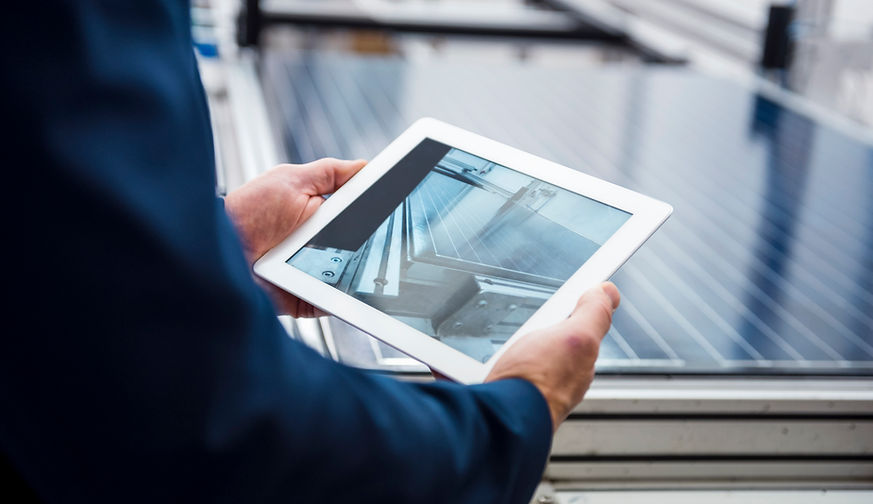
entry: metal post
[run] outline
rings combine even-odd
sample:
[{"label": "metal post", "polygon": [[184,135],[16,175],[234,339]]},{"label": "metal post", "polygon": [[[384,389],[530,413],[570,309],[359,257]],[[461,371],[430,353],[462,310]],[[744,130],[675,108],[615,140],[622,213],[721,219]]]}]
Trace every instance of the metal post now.
[{"label": "metal post", "polygon": [[237,41],[240,46],[256,46],[259,44],[260,34],[263,23],[263,19],[260,7],[260,0],[245,0],[245,7],[241,9],[238,21],[238,39]]},{"label": "metal post", "polygon": [[765,35],[760,65],[764,70],[786,70],[790,62],[791,43],[789,29],[794,16],[794,7],[785,5],[771,5],[769,10],[768,23]]}]

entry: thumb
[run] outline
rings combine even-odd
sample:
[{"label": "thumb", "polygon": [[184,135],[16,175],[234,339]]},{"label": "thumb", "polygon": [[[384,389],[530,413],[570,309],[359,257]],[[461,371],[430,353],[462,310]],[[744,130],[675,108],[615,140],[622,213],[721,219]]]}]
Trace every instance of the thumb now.
[{"label": "thumb", "polygon": [[296,167],[295,171],[304,183],[303,189],[310,195],[321,195],[333,193],[361,169],[368,162],[364,160],[340,160],[332,158],[325,158]]},{"label": "thumb", "polygon": [[586,292],[579,300],[574,310],[566,322],[575,326],[584,326],[602,339],[611,326],[612,316],[620,301],[620,293],[614,284],[610,282],[605,282]]}]

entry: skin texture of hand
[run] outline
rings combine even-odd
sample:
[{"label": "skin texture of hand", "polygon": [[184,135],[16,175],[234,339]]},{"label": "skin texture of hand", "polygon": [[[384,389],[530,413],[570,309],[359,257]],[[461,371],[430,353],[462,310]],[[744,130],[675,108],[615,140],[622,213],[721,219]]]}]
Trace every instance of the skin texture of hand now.
[{"label": "skin texture of hand", "polygon": [[[225,199],[225,208],[242,240],[247,259],[251,265],[270,249],[277,245],[304,222],[311,217],[324,201],[323,195],[333,193],[346,182],[367,163],[363,160],[349,161],[326,158],[302,165],[283,164],[275,167],[228,194]],[[272,298],[280,314],[287,314],[296,317],[312,317],[318,314],[312,306],[267,282],[255,277],[257,282]]]},{"label": "skin texture of hand", "polygon": [[611,324],[612,316],[620,301],[620,294],[614,284],[607,282],[590,290],[581,297],[571,315],[565,320],[555,326],[528,334],[512,345],[500,358],[485,381],[492,381],[509,378],[523,378],[534,384],[544,396],[549,407],[553,423],[553,432],[564,421],[575,406],[581,402],[594,377],[594,364],[597,358],[600,344]]}]

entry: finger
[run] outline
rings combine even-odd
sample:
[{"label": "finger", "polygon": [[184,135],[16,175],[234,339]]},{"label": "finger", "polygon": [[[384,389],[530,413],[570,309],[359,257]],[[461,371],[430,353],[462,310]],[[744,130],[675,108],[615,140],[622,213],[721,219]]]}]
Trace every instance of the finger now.
[{"label": "finger", "polygon": [[333,193],[366,165],[367,160],[341,160],[330,158],[324,158],[313,162],[301,165],[295,169],[295,173],[299,176],[304,184],[303,190],[310,195],[320,195]]},{"label": "finger", "polygon": [[618,289],[613,282],[603,282],[600,286],[603,290],[610,298],[612,304],[612,308],[614,312],[619,306],[621,299],[620,293]]},{"label": "finger", "polygon": [[608,282],[603,282],[597,286],[593,287],[584,293],[577,302],[575,309],[580,307],[584,303],[588,302],[591,297],[598,296],[604,293],[608,298],[612,311],[616,310],[620,303],[620,294],[614,283],[607,281]]},{"label": "finger", "polygon": [[615,285],[610,282],[606,282],[589,290],[582,296],[573,312],[565,323],[577,327],[581,325],[602,339],[611,325],[613,313],[620,303],[620,295]]},{"label": "finger", "polygon": [[267,293],[272,300],[279,315],[289,315],[295,318],[310,318],[322,316],[323,312],[306,302],[274,285],[260,279],[255,280]]},{"label": "finger", "polygon": [[430,368],[431,373],[436,381],[441,381],[452,382],[454,381],[441,373],[437,371],[432,368]]},{"label": "finger", "polygon": [[289,298],[293,299],[294,305],[294,310],[291,314],[296,318],[315,318],[321,316],[323,312],[322,312],[310,304],[293,296],[289,295]]}]

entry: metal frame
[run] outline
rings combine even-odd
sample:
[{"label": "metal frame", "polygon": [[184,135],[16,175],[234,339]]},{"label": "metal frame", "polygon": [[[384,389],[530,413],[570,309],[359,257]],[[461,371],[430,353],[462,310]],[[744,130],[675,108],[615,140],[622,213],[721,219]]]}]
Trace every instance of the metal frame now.
[{"label": "metal frame", "polygon": [[308,3],[297,4],[270,0],[245,0],[244,8],[240,12],[238,21],[239,31],[238,43],[242,46],[259,46],[262,31],[269,26],[286,24],[304,26],[454,35],[575,40],[600,43],[629,49],[638,53],[645,61],[666,64],[682,64],[684,60],[659,51],[630,38],[624,31],[594,17],[578,13],[569,14],[559,10],[520,13],[514,18],[477,18],[472,21],[464,16],[424,16],[420,14],[397,11],[391,14]]}]

